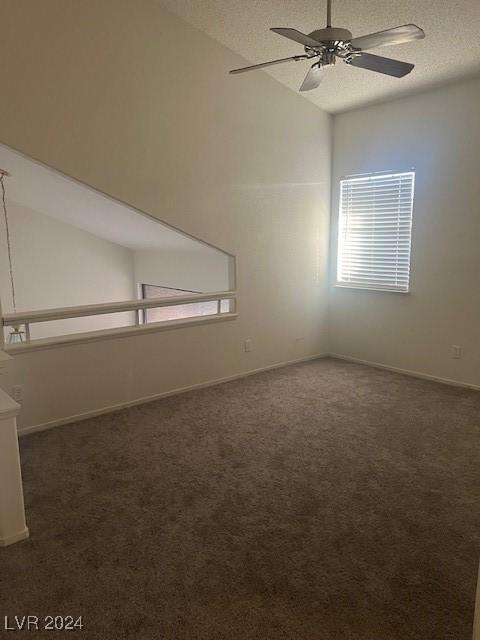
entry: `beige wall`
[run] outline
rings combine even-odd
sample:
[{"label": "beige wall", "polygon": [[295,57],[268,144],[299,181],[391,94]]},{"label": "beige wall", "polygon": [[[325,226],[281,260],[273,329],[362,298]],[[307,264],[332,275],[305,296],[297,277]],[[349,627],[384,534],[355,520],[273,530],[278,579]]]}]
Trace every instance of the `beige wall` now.
[{"label": "beige wall", "polygon": [[[126,248],[104,240],[84,231],[11,201],[7,205],[11,240],[17,310],[22,311],[127,300],[136,297],[133,252]],[[78,332],[91,331],[133,324],[135,319],[132,312],[35,324],[31,326],[31,338],[40,338]],[[0,224],[0,296],[3,312],[13,312],[6,245],[5,226]]]},{"label": "beige wall", "polygon": [[164,249],[160,251],[143,250],[133,252],[135,277],[137,284],[146,284],[202,292],[224,291],[233,289],[235,285],[232,278],[230,264],[233,259],[226,254],[199,243],[198,249],[190,251]]},{"label": "beige wall", "polygon": [[[0,101],[0,141],[238,256],[239,319],[226,323],[41,351],[17,357],[7,385],[25,384],[25,396],[20,425],[40,424],[90,410],[326,351],[326,280],[330,171],[330,117],[265,74],[255,73],[238,77],[228,76],[228,69],[243,65],[243,59],[159,8],[150,0],[132,3],[128,0],[5,0],[2,16],[1,59],[9,61],[2,71],[4,99]],[[253,350],[245,354],[242,341],[251,337]]]},{"label": "beige wall", "polygon": [[[473,80],[337,116],[334,123],[334,153],[332,195],[332,230],[331,275],[335,278],[336,225],[340,176],[365,172],[414,168],[416,173],[412,250],[411,293],[407,294],[365,291],[330,287],[330,351],[357,358],[480,386],[480,345],[479,334],[480,312],[480,181],[478,176],[480,163],[480,80]],[[459,360],[451,359],[451,345],[462,345],[465,355]]]}]

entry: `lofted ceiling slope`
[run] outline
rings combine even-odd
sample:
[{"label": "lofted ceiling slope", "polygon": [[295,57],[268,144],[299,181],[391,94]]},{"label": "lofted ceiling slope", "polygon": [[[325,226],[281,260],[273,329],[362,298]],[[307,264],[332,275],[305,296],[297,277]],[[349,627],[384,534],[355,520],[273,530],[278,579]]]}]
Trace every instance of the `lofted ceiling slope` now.
[{"label": "lofted ceiling slope", "polygon": [[156,219],[58,172],[0,143],[0,167],[10,174],[5,180],[6,193],[7,199],[94,235],[105,240],[132,250],[184,251],[189,252],[197,251],[224,252],[190,236]]}]

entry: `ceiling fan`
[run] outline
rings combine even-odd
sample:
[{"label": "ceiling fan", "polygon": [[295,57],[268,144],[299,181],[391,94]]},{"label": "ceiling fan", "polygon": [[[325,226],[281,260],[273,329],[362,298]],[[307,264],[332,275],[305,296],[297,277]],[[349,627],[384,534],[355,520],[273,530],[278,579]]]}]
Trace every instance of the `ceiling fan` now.
[{"label": "ceiling fan", "polygon": [[271,31],[303,45],[306,53],[233,70],[230,74],[236,74],[258,69],[290,61],[297,61],[307,59],[316,59],[307,74],[301,86],[299,91],[308,91],[318,87],[323,77],[323,68],[334,65],[337,58],[343,60],[346,64],[399,78],[406,75],[412,71],[414,64],[374,55],[365,51],[383,46],[390,46],[424,38],[425,34],[422,29],[413,24],[409,24],[354,38],[348,29],[331,27],[332,0],[327,0],[327,27],[305,34],[293,28],[272,28]]}]

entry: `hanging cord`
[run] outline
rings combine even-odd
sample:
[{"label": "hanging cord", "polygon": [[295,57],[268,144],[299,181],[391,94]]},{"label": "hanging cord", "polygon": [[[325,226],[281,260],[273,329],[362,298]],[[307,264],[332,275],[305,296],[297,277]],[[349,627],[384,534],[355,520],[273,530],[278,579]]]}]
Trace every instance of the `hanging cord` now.
[{"label": "hanging cord", "polygon": [[6,194],[4,182],[5,174],[1,173],[0,176],[0,180],[2,196],[2,205],[3,209],[6,233],[6,239],[7,245],[9,266],[10,280],[12,295],[13,311],[14,309],[15,314],[17,310],[16,305],[16,301],[13,271],[12,257],[10,235],[6,202]]}]

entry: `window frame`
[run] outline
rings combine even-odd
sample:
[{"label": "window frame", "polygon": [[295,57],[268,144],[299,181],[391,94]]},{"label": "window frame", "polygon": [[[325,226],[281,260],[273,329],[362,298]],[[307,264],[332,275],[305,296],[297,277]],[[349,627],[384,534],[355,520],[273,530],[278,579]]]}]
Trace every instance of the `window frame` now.
[{"label": "window frame", "polygon": [[[410,294],[412,289],[413,238],[415,210],[415,195],[416,171],[414,167],[409,168],[379,171],[366,172],[361,174],[354,174],[342,176],[338,179],[338,201],[337,212],[335,266],[335,276],[334,287],[337,288],[384,293]],[[395,176],[402,174],[412,174],[412,191],[411,206],[409,246],[408,279],[408,285],[406,289],[391,287],[384,287],[346,281],[338,279],[341,270],[340,261],[342,253],[341,245],[342,241],[341,229],[342,225],[342,182],[350,180],[359,180],[369,178]]]},{"label": "window frame", "polygon": [[[201,293],[197,291],[193,291],[177,288],[161,285],[154,285],[147,283],[139,283],[140,287],[141,299],[151,299],[146,296],[146,287],[158,287],[164,289],[168,289],[176,291],[181,291],[187,293]],[[148,309],[141,310],[141,323],[146,325],[151,324],[147,320],[147,315]],[[195,315],[191,317],[196,317]]]},{"label": "window frame", "polygon": [[[158,288],[184,293],[201,294],[201,291],[196,291],[175,287],[160,285],[154,285],[142,282],[138,283],[137,282],[139,298],[143,300],[149,300],[154,298],[146,296],[146,291],[147,287]],[[215,313],[196,314],[187,316],[180,318],[176,318],[179,320],[185,320],[191,318],[196,318],[201,317],[205,318],[220,315],[227,313],[231,313],[231,305],[229,300],[220,300],[216,302],[217,310]],[[145,325],[149,325],[153,323],[148,321],[148,311],[155,309],[151,309],[144,309],[138,312],[138,324]],[[222,309],[222,307],[225,302],[227,303],[227,309]],[[173,320],[163,320],[166,322],[170,322]],[[173,300],[176,296],[172,296]]]}]

